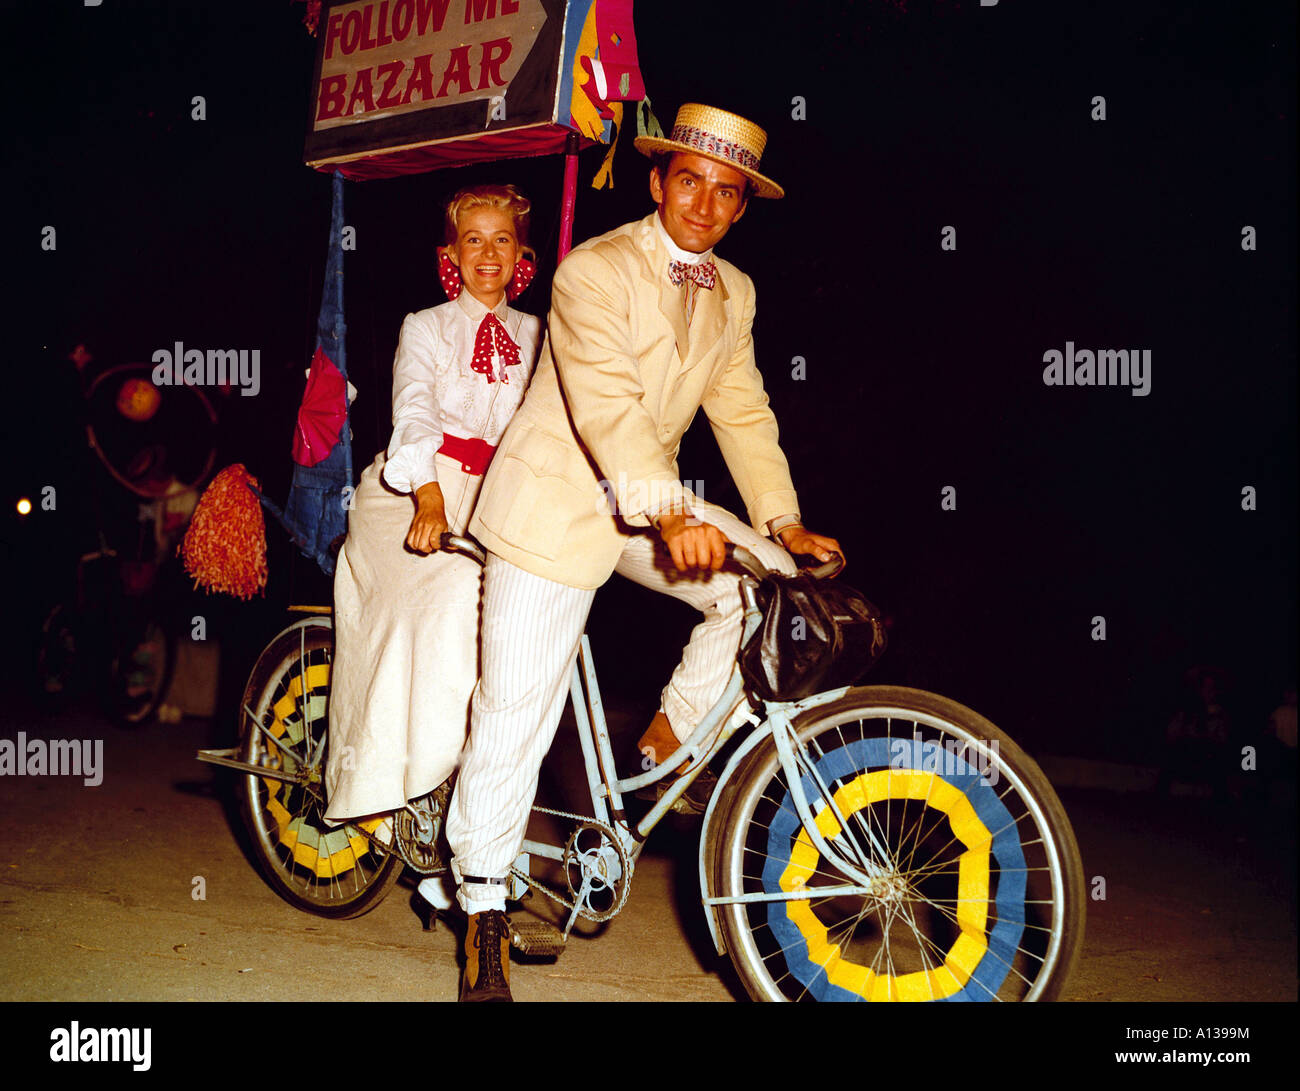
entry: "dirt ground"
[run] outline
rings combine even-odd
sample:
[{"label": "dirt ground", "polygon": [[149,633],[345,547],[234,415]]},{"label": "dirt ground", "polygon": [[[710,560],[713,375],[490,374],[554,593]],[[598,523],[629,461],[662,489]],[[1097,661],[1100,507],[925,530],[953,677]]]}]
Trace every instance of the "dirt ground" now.
[{"label": "dirt ground", "polygon": [[[70,777],[5,777],[0,796],[0,821],[5,831],[0,887],[0,999],[8,1001],[454,1000],[458,981],[456,937],[444,926],[430,933],[421,929],[408,876],[373,913],[348,922],[315,918],[287,906],[261,881],[232,832],[228,776],[193,759],[196,748],[216,743],[212,724],[194,719],[127,732],[111,729],[88,711],[52,720],[30,719],[6,729],[62,738],[104,738],[104,782],[93,789]],[[1079,1001],[1294,1001],[1297,993],[1294,810],[1219,803],[1188,792],[1158,798],[1149,792],[1064,788],[1062,795],[1075,827],[1091,889],[1084,951],[1064,998]],[[727,966],[711,949],[695,883],[695,826],[676,819],[654,833],[639,866],[629,904],[616,920],[572,939],[560,960],[514,966],[514,995],[524,1001],[730,1001],[742,995]],[[542,786],[568,780],[573,760],[551,762]],[[1056,778],[1069,781],[1070,766],[1044,761]]]}]

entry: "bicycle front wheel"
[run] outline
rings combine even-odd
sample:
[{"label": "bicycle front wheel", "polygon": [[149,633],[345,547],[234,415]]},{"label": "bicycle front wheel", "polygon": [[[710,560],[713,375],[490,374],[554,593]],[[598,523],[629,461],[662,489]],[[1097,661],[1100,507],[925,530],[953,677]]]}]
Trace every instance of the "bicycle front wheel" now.
[{"label": "bicycle front wheel", "polygon": [[259,868],[274,890],[293,906],[327,918],[344,919],[359,916],[377,906],[402,873],[401,858],[378,848],[364,834],[378,829],[383,819],[339,826],[325,824],[324,771],[327,753],[328,727],[327,717],[333,654],[332,627],[326,618],[313,618],[286,629],[270,643],[257,662],[244,693],[241,735],[242,761],[265,767],[270,775],[242,776],[241,809]]},{"label": "bicycle front wheel", "polygon": [[831,704],[807,711],[795,720],[803,793],[831,858],[825,857],[801,822],[773,740],[761,744],[725,788],[714,878],[714,896],[739,900],[717,906],[729,955],[749,995],[758,1000],[827,1001],[1049,1000],[1058,997],[1083,943],[1084,875],[1073,831],[1056,795],[1036,764],[993,724],[956,702],[926,692],[898,687],[856,687]]}]

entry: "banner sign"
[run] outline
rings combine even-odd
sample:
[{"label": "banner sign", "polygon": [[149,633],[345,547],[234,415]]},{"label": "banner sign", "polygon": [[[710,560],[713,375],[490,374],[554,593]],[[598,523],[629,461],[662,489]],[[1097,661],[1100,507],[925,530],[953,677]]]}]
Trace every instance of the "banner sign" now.
[{"label": "banner sign", "polygon": [[[563,151],[566,134],[580,131],[586,143],[609,139],[609,100],[642,96],[628,0],[348,0],[329,5],[321,14],[304,158],[308,165],[323,170],[339,170],[350,179],[385,177],[486,160]],[[598,59],[597,8],[602,9],[608,54],[618,61],[617,76],[609,87]]]}]

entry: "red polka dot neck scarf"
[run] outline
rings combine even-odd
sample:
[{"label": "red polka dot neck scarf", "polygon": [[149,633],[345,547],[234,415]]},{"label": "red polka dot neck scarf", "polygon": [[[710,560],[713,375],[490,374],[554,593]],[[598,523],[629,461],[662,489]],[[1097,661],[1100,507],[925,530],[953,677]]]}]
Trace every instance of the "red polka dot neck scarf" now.
[{"label": "red polka dot neck scarf", "polygon": [[508,385],[509,381],[505,370],[506,366],[516,366],[520,363],[519,348],[509,336],[505,328],[493,313],[489,312],[482,320],[477,331],[471,365],[474,371],[484,375],[489,383],[499,380]]}]

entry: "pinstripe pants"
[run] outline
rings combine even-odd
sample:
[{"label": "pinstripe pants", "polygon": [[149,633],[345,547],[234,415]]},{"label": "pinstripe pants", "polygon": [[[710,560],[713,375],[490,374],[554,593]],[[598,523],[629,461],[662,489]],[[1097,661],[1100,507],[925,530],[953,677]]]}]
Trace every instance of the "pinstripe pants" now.
[{"label": "pinstripe pants", "polygon": [[[490,553],[485,571],[481,634],[481,676],[473,697],[470,731],[448,817],[447,830],[462,909],[471,913],[504,908],[504,886],[463,882],[463,876],[504,878],[521,849],[541,767],[562,715],[572,669],[595,590],[570,587],[527,572]],[[656,551],[658,536],[648,533],[629,537],[615,571],[637,583],[689,603],[705,615],[693,631],[681,659],[662,695],[662,706],[679,741],[688,738],[722,694],[735,663],[742,623],[739,577],[727,571],[700,576],[678,575],[664,554]],[[717,526],[728,540],[750,549],[767,567],[793,574],[795,567],[788,553],[725,510],[696,499],[691,504],[700,520]]]}]

